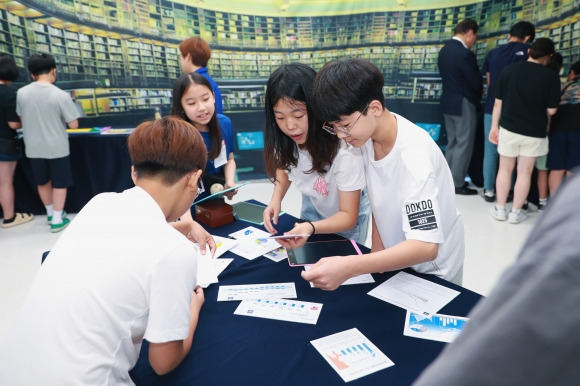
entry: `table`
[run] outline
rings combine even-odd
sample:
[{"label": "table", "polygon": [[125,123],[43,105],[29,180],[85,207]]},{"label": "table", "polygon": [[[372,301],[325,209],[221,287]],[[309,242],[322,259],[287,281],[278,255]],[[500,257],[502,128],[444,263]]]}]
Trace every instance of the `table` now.
[{"label": "table", "polygon": [[[354,385],[409,385],[443,348],[443,343],[403,336],[405,310],[370,296],[366,293],[398,272],[373,275],[377,283],[342,286],[330,292],[310,287],[300,276],[301,268],[290,268],[286,260],[276,263],[262,256],[250,261],[228,252],[222,256],[235,259],[219,277],[219,283],[210,285],[205,291],[205,302],[201,312],[191,351],[177,369],[164,376],[156,375],[149,364],[147,357],[148,343],[144,342],[139,359],[131,374],[136,385],[294,385],[344,385],[343,381],[309,342],[315,339],[356,327],[396,364],[391,367],[348,383]],[[276,282],[296,282],[297,300],[324,303],[317,325],[311,325],[233,315],[240,302],[216,302],[219,285],[273,283]],[[439,312],[450,315],[465,316],[482,296],[434,276],[417,274],[410,270],[405,271],[462,292]],[[252,224],[240,220],[215,229],[207,229],[211,234],[223,236]],[[287,214],[280,217],[278,231],[289,230],[296,219]],[[340,239],[338,235],[315,235],[309,241]]]},{"label": "table", "polygon": [[[85,133],[81,134],[69,133],[70,156],[74,185],[68,189],[65,210],[70,213],[77,213],[95,195],[104,192],[120,192],[134,186],[130,174],[131,162],[127,147],[127,134],[119,134],[102,135],[97,133]],[[24,158],[18,162],[14,178],[16,211],[45,215],[46,211],[40,199],[28,158]]]}]

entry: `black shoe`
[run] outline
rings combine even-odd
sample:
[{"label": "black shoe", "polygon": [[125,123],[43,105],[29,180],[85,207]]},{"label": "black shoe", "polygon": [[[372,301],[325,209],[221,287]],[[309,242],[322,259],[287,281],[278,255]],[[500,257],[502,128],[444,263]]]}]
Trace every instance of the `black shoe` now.
[{"label": "black shoe", "polygon": [[478,194],[477,190],[476,190],[469,188],[465,185],[461,187],[455,187],[455,194],[464,195],[476,195]]},{"label": "black shoe", "polygon": [[484,189],[481,194],[485,201],[488,202],[494,202],[495,200],[495,192],[491,190],[486,190]]}]

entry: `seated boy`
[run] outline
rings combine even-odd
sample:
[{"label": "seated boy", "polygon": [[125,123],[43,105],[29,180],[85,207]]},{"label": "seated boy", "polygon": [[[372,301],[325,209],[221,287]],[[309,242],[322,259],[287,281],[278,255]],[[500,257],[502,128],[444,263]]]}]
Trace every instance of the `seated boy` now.
[{"label": "seated boy", "polygon": [[410,267],[418,272],[430,274],[461,284],[464,255],[464,230],[460,215],[456,207],[454,185],[449,167],[441,151],[428,133],[401,116],[388,111],[385,106],[383,93],[384,79],[379,69],[369,61],[360,59],[347,59],[327,63],[315,77],[311,98],[313,111],[321,121],[326,121],[323,128],[335,134],[352,146],[361,148],[364,160],[367,187],[373,215],[371,253],[360,256],[328,257],[321,260],[309,270],[302,272],[303,278],[311,282],[317,287],[328,290],[334,290],[347,279],[360,274],[390,271]]},{"label": "seated boy", "polygon": [[81,210],[54,246],[35,279],[23,305],[4,341],[0,343],[0,384],[21,385],[81,385],[90,384],[133,385],[128,372],[135,365],[143,338],[151,342],[148,354],[153,369],[160,374],[167,373],[176,367],[189,352],[204,297],[203,289],[196,287],[197,258],[194,244],[169,224],[188,210],[198,193],[198,181],[208,159],[202,137],[193,126],[177,118],[168,118],[143,123],[129,136],[128,143],[132,164],[132,177],[136,186],[121,193],[105,193],[97,195]]}]

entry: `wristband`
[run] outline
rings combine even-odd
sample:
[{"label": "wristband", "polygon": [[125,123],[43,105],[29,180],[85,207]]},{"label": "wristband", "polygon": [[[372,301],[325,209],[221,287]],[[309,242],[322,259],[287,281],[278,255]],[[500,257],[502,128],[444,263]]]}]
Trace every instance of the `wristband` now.
[{"label": "wristband", "polygon": [[312,222],[308,221],[305,221],[310,224],[313,230],[312,235],[314,235],[316,231],[315,227]]}]

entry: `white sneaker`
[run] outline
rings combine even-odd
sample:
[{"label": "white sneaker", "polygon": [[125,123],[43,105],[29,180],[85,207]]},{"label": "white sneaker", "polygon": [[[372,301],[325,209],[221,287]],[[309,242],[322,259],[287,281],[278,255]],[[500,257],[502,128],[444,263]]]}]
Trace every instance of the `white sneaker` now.
[{"label": "white sneaker", "polygon": [[490,207],[488,213],[495,219],[499,221],[505,221],[507,217],[506,214],[505,207],[504,209],[500,209],[495,205],[494,205]]},{"label": "white sneaker", "polygon": [[514,224],[515,224],[519,223],[523,221],[528,217],[525,211],[521,209],[519,213],[516,213],[512,211],[510,211],[508,218],[508,222]]}]

